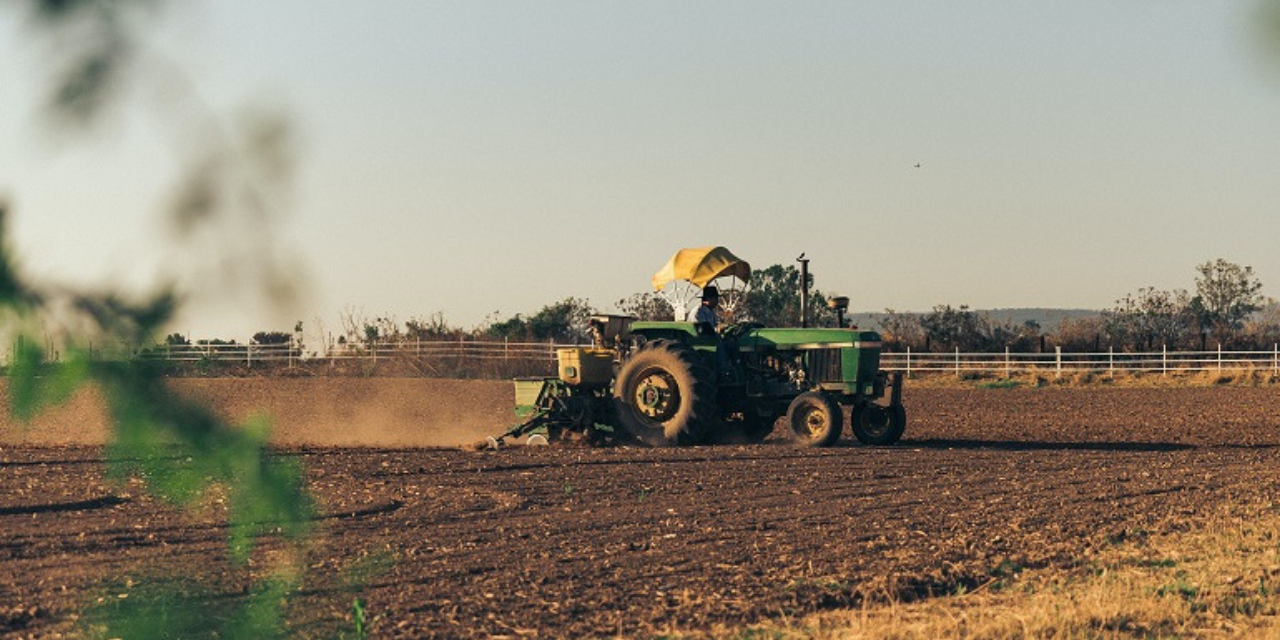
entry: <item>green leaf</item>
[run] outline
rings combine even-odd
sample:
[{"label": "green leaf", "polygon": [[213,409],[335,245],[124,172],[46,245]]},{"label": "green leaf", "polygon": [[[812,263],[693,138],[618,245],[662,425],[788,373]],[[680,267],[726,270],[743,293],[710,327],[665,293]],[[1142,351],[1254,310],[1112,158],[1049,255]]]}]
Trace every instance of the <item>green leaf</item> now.
[{"label": "green leaf", "polygon": [[198,582],[171,578],[154,580],[132,585],[118,583],[106,585],[99,603],[87,610],[85,620],[89,637],[124,638],[131,640],[208,640],[221,639],[268,640],[285,636],[284,603],[289,593],[296,588],[296,582],[286,573],[275,573],[256,582],[246,597],[229,598],[222,590]]},{"label": "green leaf", "polygon": [[9,384],[11,413],[24,422],[28,422],[43,409],[40,373],[44,360],[43,350],[25,336],[19,335],[15,344],[13,360],[9,369]]},{"label": "green leaf", "polygon": [[64,402],[91,377],[91,365],[87,352],[73,349],[65,362],[47,363],[43,348],[28,336],[20,335],[15,346],[14,360],[9,369],[10,409],[13,416],[28,423],[43,410]]}]

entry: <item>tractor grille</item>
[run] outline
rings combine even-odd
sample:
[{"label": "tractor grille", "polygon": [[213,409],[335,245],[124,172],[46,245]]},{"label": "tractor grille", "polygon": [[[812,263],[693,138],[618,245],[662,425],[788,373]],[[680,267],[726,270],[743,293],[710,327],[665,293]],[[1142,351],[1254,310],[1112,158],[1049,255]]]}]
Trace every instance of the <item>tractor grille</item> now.
[{"label": "tractor grille", "polygon": [[808,352],[809,374],[819,382],[842,382],[841,349],[815,349]]}]

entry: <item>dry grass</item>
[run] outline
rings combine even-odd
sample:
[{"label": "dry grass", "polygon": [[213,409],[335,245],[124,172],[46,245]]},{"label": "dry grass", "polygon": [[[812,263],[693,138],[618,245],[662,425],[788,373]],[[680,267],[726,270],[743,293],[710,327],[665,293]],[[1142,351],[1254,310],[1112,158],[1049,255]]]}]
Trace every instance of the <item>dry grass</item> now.
[{"label": "dry grass", "polygon": [[1226,508],[1214,518],[1197,524],[1171,522],[1158,535],[1139,531],[1126,539],[1109,541],[1074,567],[1010,572],[970,592],[911,603],[890,603],[853,611],[826,612],[781,624],[712,632],[715,637],[850,640],[869,638],[903,640],[946,638],[1004,639],[1023,638],[1066,639],[1113,638],[1280,638],[1280,512],[1274,504]]}]

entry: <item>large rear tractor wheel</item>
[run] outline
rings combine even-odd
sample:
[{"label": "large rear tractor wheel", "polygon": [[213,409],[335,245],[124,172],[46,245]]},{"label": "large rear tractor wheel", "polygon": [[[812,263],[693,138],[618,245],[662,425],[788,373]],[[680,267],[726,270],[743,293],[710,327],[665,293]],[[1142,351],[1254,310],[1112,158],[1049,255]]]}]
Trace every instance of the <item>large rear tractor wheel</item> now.
[{"label": "large rear tractor wheel", "polygon": [[621,367],[614,385],[614,394],[619,422],[624,430],[641,443],[651,446],[691,445],[702,443],[716,418],[715,388],[711,372],[701,364],[692,349],[678,342],[666,340],[653,340],[644,343]]},{"label": "large rear tractor wheel", "polygon": [[906,419],[906,410],[901,404],[886,406],[869,403],[855,406],[851,414],[852,428],[855,437],[865,445],[890,445],[899,441],[905,431]]},{"label": "large rear tractor wheel", "polygon": [[829,396],[821,392],[811,391],[797,396],[791,403],[787,412],[787,418],[795,437],[796,442],[804,446],[830,446],[838,441],[843,427],[843,417],[838,404]]}]

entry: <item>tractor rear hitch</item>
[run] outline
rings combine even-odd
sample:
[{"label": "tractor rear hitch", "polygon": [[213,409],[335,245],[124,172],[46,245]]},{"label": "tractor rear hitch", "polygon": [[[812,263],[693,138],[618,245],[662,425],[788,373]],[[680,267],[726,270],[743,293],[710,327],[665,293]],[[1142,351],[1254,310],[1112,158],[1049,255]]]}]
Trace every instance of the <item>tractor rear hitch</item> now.
[{"label": "tractor rear hitch", "polygon": [[499,449],[507,438],[529,435],[529,440],[525,443],[529,445],[548,444],[548,439],[545,435],[534,432],[548,427],[554,419],[550,410],[539,410],[527,420],[497,437],[491,436],[487,437],[485,442],[487,447],[494,450]]}]

